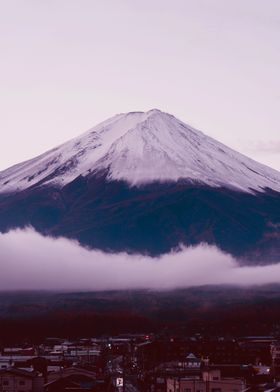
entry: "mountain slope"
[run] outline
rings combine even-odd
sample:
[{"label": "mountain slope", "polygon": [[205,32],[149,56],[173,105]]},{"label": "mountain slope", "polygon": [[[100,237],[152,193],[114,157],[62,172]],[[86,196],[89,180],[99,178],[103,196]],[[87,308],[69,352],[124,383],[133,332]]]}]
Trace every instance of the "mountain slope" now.
[{"label": "mountain slope", "polygon": [[190,246],[205,243],[211,244],[239,258],[242,263],[263,263],[278,262],[280,258],[280,173],[246,157],[184,124],[171,115],[155,110],[145,113],[141,112],[117,115],[82,135],[34,159],[15,166],[0,173],[0,231],[4,232],[14,228],[30,225],[43,234],[68,237],[77,240],[83,245],[111,252],[123,251],[159,255],[178,248],[182,245]]}]

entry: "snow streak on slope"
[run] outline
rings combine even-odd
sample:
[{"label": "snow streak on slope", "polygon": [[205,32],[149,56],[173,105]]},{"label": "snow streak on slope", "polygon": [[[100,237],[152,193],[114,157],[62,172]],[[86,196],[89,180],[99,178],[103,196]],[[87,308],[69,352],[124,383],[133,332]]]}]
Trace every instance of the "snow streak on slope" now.
[{"label": "snow streak on slope", "polygon": [[157,181],[163,182],[183,179],[195,183],[205,184],[214,187],[225,187],[248,192],[253,190],[262,191],[267,187],[280,192],[280,173],[264,165],[260,164],[229,148],[178,120],[173,116],[155,109],[145,113],[139,112],[118,115],[102,123],[80,136],[34,159],[15,166],[0,173],[0,192],[12,192],[21,190],[37,184],[52,184],[61,187],[73,180],[79,175],[88,176],[104,169],[108,171],[107,180],[125,180],[128,184],[137,186]]}]

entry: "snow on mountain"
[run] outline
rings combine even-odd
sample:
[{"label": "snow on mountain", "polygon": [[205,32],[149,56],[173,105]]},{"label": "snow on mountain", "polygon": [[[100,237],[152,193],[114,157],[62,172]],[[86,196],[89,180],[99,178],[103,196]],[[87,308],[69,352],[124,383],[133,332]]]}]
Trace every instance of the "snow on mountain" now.
[{"label": "snow on mountain", "polygon": [[62,187],[80,175],[84,176],[91,175],[105,168],[108,172],[107,180],[124,180],[130,185],[138,186],[157,181],[164,182],[182,179],[214,187],[225,187],[247,192],[262,191],[267,187],[280,192],[280,173],[241,154],[185,124],[171,115],[155,109],[147,112],[135,112],[117,115],[91,129],[82,135],[40,156],[0,172],[0,192],[4,193],[20,191],[37,184],[52,184],[58,187]]}]

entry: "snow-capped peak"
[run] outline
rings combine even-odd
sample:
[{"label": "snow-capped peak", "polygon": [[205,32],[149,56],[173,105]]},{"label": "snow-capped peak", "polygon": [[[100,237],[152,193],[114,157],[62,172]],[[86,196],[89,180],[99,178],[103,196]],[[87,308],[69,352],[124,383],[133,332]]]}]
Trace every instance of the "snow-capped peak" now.
[{"label": "snow-capped peak", "polygon": [[34,185],[50,184],[61,187],[70,182],[80,175],[84,176],[91,175],[106,168],[108,180],[125,180],[128,184],[137,186],[157,181],[163,182],[175,181],[182,179],[215,187],[226,187],[248,192],[261,191],[267,187],[280,192],[280,173],[266,166],[252,160],[185,124],[170,114],[164,113],[157,109],[153,109],[147,112],[133,112],[126,114],[119,114],[105,121],[78,137],[38,157],[0,172],[0,193],[20,191]]}]

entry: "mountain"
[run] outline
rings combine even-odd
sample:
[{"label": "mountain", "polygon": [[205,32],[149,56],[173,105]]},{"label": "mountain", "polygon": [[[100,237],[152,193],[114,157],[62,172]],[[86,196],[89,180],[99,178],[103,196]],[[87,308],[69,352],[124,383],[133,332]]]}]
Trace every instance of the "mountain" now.
[{"label": "mountain", "polygon": [[30,225],[44,234],[74,238],[84,245],[108,251],[125,251],[158,255],[177,248],[181,245],[196,245],[203,242],[213,244],[246,262],[266,263],[280,260],[280,173],[241,154],[185,124],[171,115],[155,109],[147,112],[135,112],[117,115],[103,122],[82,135],[63,144],[40,156],[0,172],[0,230],[4,232],[10,229]]},{"label": "mountain", "polygon": [[178,120],[172,115],[154,109],[146,113],[138,112],[118,115],[102,123],[80,136],[32,160],[22,163],[0,173],[0,193],[15,192],[39,185],[52,185],[61,188],[79,176],[86,177],[107,170],[107,180],[123,180],[131,186],[139,186],[155,182],[176,182],[183,179],[191,183],[203,184],[213,187],[222,187],[249,192],[262,191],[266,188],[280,191],[280,173],[256,162],[240,154]]}]

